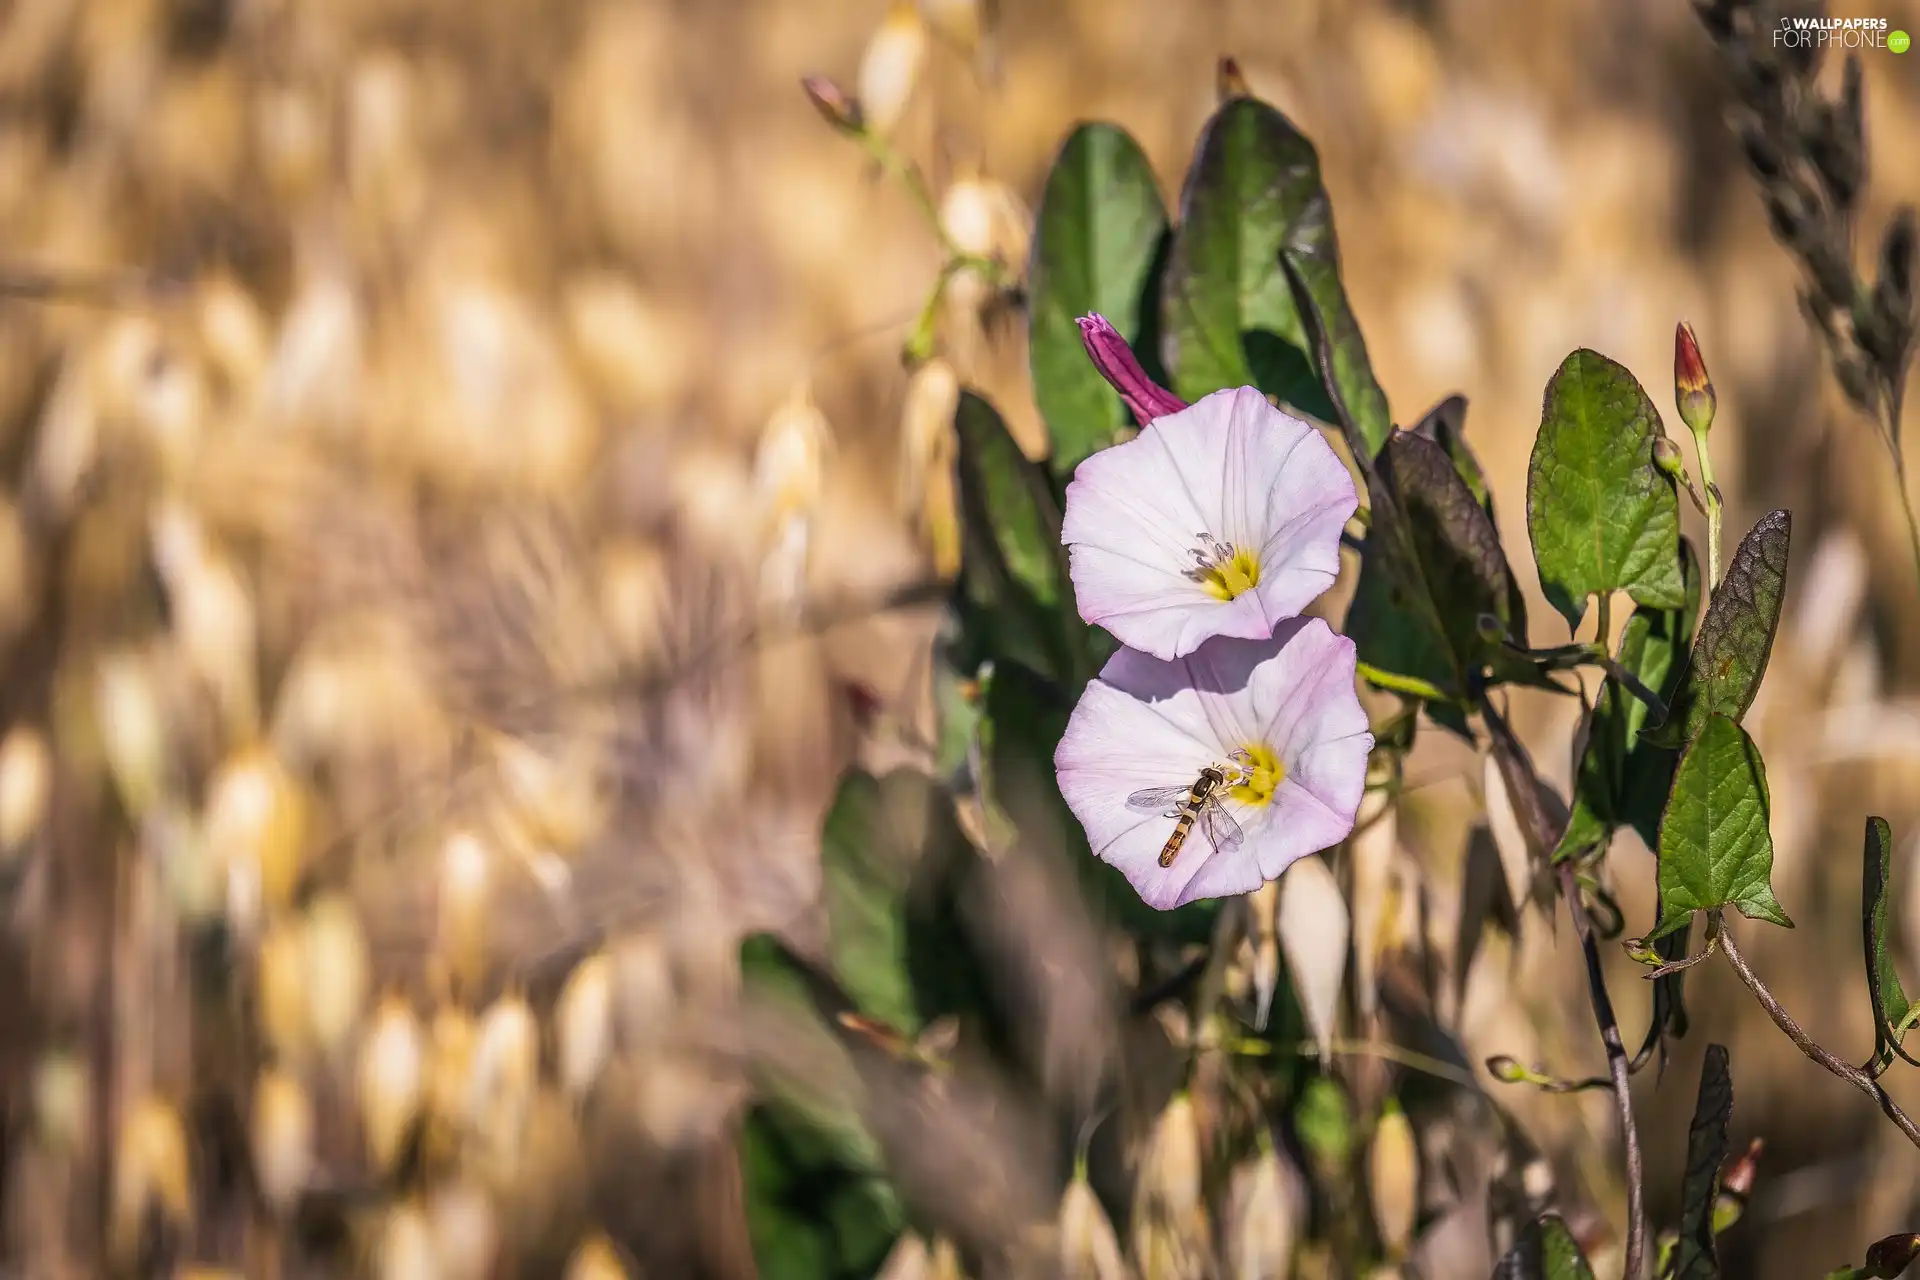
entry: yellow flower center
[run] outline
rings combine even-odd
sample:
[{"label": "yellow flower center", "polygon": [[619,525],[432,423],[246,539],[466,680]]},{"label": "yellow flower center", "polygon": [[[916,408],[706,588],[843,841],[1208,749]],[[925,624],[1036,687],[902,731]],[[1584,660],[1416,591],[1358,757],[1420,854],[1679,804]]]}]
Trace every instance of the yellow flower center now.
[{"label": "yellow flower center", "polygon": [[1222,601],[1229,601],[1258,585],[1260,576],[1259,561],[1254,553],[1223,542],[1206,533],[1198,535],[1198,545],[1192,552],[1195,567],[1187,571],[1187,576],[1201,585],[1211,594]]},{"label": "yellow flower center", "polygon": [[1272,749],[1264,744],[1250,744],[1234,754],[1235,761],[1239,768],[1238,778],[1229,792],[1233,799],[1250,806],[1267,805],[1286,776],[1285,766]]}]

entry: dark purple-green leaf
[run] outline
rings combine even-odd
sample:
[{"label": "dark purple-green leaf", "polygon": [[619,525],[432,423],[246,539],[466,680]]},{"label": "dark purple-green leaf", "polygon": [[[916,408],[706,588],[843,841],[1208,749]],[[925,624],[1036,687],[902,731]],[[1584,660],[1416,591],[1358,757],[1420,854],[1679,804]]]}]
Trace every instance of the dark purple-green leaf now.
[{"label": "dark purple-green leaf", "polygon": [[1339,274],[1338,259],[1329,203],[1323,198],[1310,203],[1291,229],[1280,256],[1324,391],[1351,450],[1376,451],[1393,429],[1387,399],[1373,372],[1360,328],[1348,305]]},{"label": "dark purple-green leaf", "polygon": [[1684,676],[1672,699],[1667,721],[1644,736],[1659,745],[1677,748],[1694,739],[1710,716],[1718,714],[1739,721],[1754,700],[1767,667],[1785,596],[1792,520],[1788,511],[1778,509],[1760,520],[1741,542],[1714,592]]},{"label": "dark purple-green leaf", "polygon": [[1379,671],[1433,685],[1448,702],[1463,702],[1469,691],[1469,676],[1485,663],[1492,646],[1479,629],[1479,616],[1487,613],[1507,622],[1510,572],[1493,523],[1442,447],[1426,437],[1398,430],[1390,436],[1368,475],[1372,516],[1361,577],[1346,628],[1358,644],[1360,661]]},{"label": "dark purple-green leaf", "polygon": [[1720,1275],[1713,1224],[1713,1210],[1718,1187],[1719,1172],[1726,1158],[1733,1097],[1727,1051],[1723,1045],[1710,1044],[1706,1051],[1694,1116],[1690,1127],[1678,1238],[1667,1275],[1672,1280],[1713,1280]]}]

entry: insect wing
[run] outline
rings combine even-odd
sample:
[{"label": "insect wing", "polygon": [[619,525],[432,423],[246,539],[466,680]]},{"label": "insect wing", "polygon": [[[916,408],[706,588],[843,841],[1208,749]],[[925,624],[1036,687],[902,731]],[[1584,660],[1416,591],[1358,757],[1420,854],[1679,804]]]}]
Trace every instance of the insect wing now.
[{"label": "insect wing", "polygon": [[1191,784],[1170,787],[1145,789],[1134,793],[1127,798],[1126,804],[1131,809],[1143,812],[1159,812],[1170,805],[1183,804],[1192,791]]},{"label": "insect wing", "polygon": [[1210,798],[1202,808],[1200,824],[1207,838],[1218,852],[1225,854],[1237,849],[1244,840],[1244,832],[1237,821],[1216,798]]}]

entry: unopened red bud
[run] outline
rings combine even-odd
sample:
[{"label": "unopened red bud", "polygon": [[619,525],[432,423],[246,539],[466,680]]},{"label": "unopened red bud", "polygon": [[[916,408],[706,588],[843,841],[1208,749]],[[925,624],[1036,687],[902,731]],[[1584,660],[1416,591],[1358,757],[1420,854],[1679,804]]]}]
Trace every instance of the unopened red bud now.
[{"label": "unopened red bud", "polygon": [[856,134],[864,130],[864,114],[860,102],[828,77],[810,76],[802,79],[802,86],[813,106],[830,125],[845,133]]},{"label": "unopened red bud", "polygon": [[1676,403],[1682,420],[1696,436],[1703,436],[1710,429],[1716,409],[1716,396],[1695,335],[1689,323],[1681,322],[1676,329],[1675,356],[1675,379]]}]

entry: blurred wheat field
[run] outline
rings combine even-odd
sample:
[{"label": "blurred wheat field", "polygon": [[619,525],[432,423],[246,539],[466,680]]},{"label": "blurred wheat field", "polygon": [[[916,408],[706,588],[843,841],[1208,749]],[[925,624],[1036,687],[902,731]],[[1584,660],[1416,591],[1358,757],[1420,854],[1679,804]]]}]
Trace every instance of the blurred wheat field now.
[{"label": "blurred wheat field", "polygon": [[[13,0],[0,8],[0,267],[17,287],[0,299],[0,633],[8,677],[0,685],[0,1095],[7,1101],[0,1261],[22,1275],[307,1273],[306,1252],[366,1275],[751,1276],[729,1134],[745,1088],[734,1020],[739,938],[762,928],[817,945],[819,816],[842,767],[912,756],[935,611],[879,604],[937,569],[921,524],[944,445],[913,415],[898,352],[942,259],[923,213],[810,111],[797,80],[819,71],[853,85],[888,4],[578,0]],[[1019,269],[1046,165],[1073,122],[1111,118],[1139,138],[1173,200],[1224,52],[1317,142],[1357,312],[1401,420],[1457,390],[1530,596],[1522,486],[1542,386],[1568,349],[1596,346],[1662,387],[1676,318],[1698,328],[1720,385],[1730,529],[1791,506],[1800,549],[1775,672],[1749,722],[1771,765],[1777,886],[1800,928],[1750,947],[1782,998],[1824,1043],[1864,1047],[1854,850],[1865,811],[1920,831],[1920,613],[1882,455],[1830,385],[1721,114],[1725,99],[1686,5],[1494,1],[969,5],[927,0],[928,41],[893,134],[928,176],[950,234]],[[1858,1097],[1805,1062],[1713,968],[1693,986],[1694,1027],[1663,1088],[1643,1078],[1655,1213],[1672,1217],[1701,1046],[1733,1049],[1736,1139],[1768,1142],[1731,1274],[1816,1275],[1920,1212],[1920,1166]],[[1501,833],[1475,829],[1485,771],[1465,748],[1421,751],[1409,800],[1375,853],[1448,966],[1459,1043],[1580,1074],[1601,1063],[1573,945],[1486,919]],[[1040,449],[1020,321],[963,280],[936,319],[940,356]],[[1559,1178],[1617,1221],[1623,1205],[1606,1099],[1503,1094]],[[1870,226],[1919,194],[1920,74],[1888,56],[1867,59]],[[1564,704],[1515,700],[1514,717],[1546,776],[1565,789],[1574,726]],[[1387,991],[1403,925],[1378,898],[1355,904],[1357,938]],[[1429,1237],[1423,1276],[1473,1275],[1486,1243]],[[1618,852],[1628,919],[1651,918],[1651,859]],[[1623,1022],[1645,1023],[1645,983],[1615,954]],[[33,298],[43,272],[81,290]]]}]

